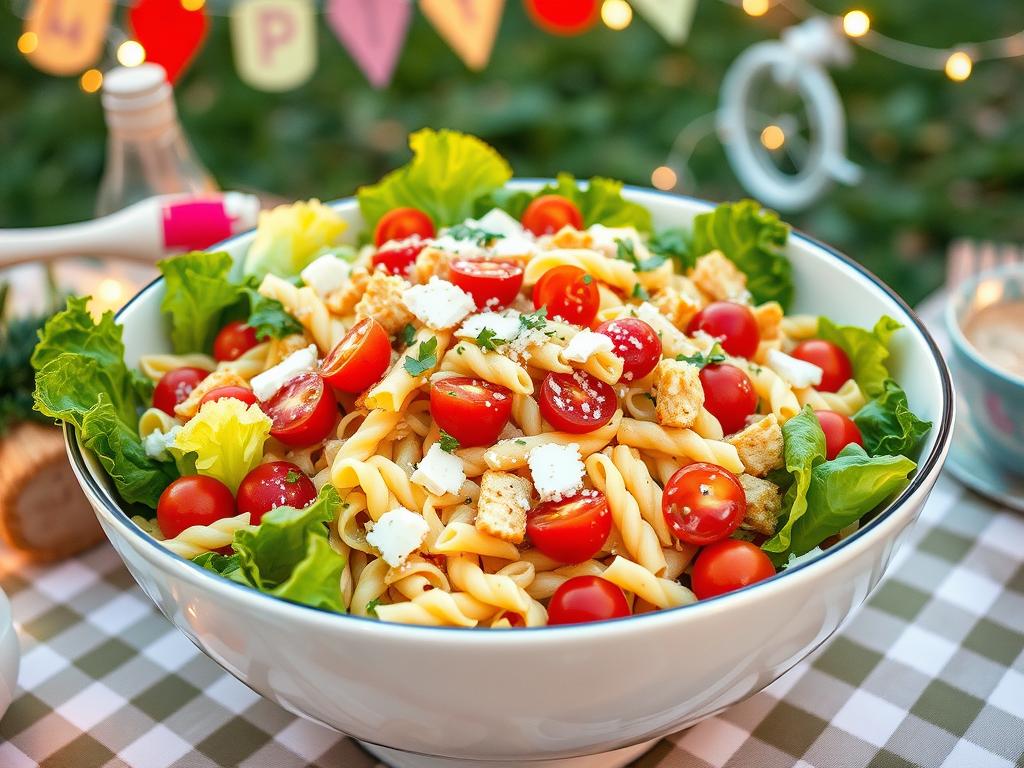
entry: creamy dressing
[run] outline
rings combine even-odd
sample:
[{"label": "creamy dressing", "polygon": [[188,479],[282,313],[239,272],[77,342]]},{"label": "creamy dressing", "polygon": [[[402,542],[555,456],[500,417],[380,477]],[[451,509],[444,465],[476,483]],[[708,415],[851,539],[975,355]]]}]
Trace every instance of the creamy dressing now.
[{"label": "creamy dressing", "polygon": [[1010,373],[1024,377],[1024,300],[1016,300],[989,305],[970,315],[963,324],[963,333],[984,358],[996,366]]}]

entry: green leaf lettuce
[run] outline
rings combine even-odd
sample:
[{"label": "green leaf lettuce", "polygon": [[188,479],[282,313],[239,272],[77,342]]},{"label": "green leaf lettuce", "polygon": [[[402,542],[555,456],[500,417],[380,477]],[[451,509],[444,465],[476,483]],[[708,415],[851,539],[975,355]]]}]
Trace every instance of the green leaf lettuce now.
[{"label": "green leaf lettuce", "polygon": [[819,318],[817,337],[836,344],[847,354],[853,367],[854,377],[863,392],[871,399],[883,393],[886,381],[891,377],[885,363],[889,356],[889,343],[893,334],[903,326],[889,316],[882,316],[871,331],[854,326],[838,326],[826,317]]},{"label": "green leaf lettuce", "polygon": [[931,428],[931,422],[922,420],[910,410],[906,393],[892,379],[884,381],[882,393],[862,407],[853,417],[863,437],[865,447],[870,455],[913,455],[921,441]]},{"label": "green leaf lettuce", "polygon": [[239,300],[239,288],[228,279],[233,260],[227,253],[219,252],[209,253],[196,251],[158,262],[158,266],[165,279],[166,290],[160,309],[168,316],[170,324],[169,335],[175,353],[204,352],[208,350],[221,326],[223,312]]}]

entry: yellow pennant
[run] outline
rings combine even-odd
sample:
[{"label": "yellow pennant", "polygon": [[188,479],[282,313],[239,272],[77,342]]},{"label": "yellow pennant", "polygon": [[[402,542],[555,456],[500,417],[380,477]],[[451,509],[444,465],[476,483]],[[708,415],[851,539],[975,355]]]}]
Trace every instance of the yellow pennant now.
[{"label": "yellow pennant", "polygon": [[33,0],[26,19],[24,33],[19,41],[19,47],[35,67],[52,75],[75,75],[93,65],[101,56],[114,0]]},{"label": "yellow pennant", "polygon": [[313,74],[317,61],[316,24],[312,0],[241,0],[233,6],[231,18],[231,33],[235,62],[240,78],[254,88],[266,91],[283,91],[299,86]]},{"label": "yellow pennant", "polygon": [[489,60],[502,15],[504,0],[420,0],[421,10],[440,35],[469,68],[479,70],[484,68]]},{"label": "yellow pennant", "polygon": [[635,9],[668,41],[678,45],[685,43],[689,35],[698,0],[629,0]]}]

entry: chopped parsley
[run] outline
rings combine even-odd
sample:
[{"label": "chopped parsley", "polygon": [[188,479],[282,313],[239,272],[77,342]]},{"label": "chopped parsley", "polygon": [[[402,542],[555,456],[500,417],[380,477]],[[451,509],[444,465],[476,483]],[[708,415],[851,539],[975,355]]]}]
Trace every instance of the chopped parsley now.
[{"label": "chopped parsley", "polygon": [[590,285],[593,281],[593,279],[591,275],[587,274],[585,274],[582,279],[583,284],[586,285]]},{"label": "chopped parsley", "polygon": [[492,329],[484,327],[480,332],[476,338],[477,344],[483,349],[489,351],[496,351],[499,346],[507,344],[507,340],[496,337],[496,332]]},{"label": "chopped parsley", "polygon": [[407,355],[404,360],[403,365],[408,374],[412,376],[420,376],[432,368],[437,364],[437,358],[436,353],[438,342],[436,337],[431,337],[428,341],[421,342],[418,346],[417,358]]},{"label": "chopped parsley", "polygon": [[616,258],[631,263],[636,271],[650,271],[655,269],[662,265],[666,260],[665,256],[656,253],[646,260],[641,260],[636,253],[634,241],[620,238],[615,240],[616,246]]},{"label": "chopped parsley", "polygon": [[465,241],[470,241],[479,246],[486,246],[492,241],[500,238],[499,234],[488,231],[479,227],[468,225],[462,223],[448,228],[444,233],[456,240]]},{"label": "chopped parsley", "polygon": [[380,598],[375,598],[367,603],[366,609],[366,613],[370,616],[377,617],[376,609],[381,603]]},{"label": "chopped parsley", "polygon": [[657,405],[657,402],[655,396],[649,392],[644,392],[644,396],[650,400],[652,404]]},{"label": "chopped parsley", "polygon": [[286,483],[293,484],[299,481],[302,474],[294,470],[289,469],[286,476]]},{"label": "chopped parsley", "polygon": [[681,355],[677,355],[675,360],[690,363],[702,369],[708,365],[721,363],[728,359],[719,343],[716,343],[712,348],[709,353],[705,354],[700,352],[689,356]]},{"label": "chopped parsley", "polygon": [[405,346],[410,346],[413,342],[415,337],[416,331],[415,327],[411,324],[406,324],[400,333],[400,339]]},{"label": "chopped parsley", "polygon": [[442,451],[452,454],[453,453],[460,448],[460,441],[442,429],[440,432],[439,445]]},{"label": "chopped parsley", "polygon": [[639,281],[634,286],[632,292],[632,297],[637,299],[647,301],[650,297],[650,295],[642,285]]},{"label": "chopped parsley", "polygon": [[521,439],[515,439],[514,442],[519,445],[525,445],[527,444],[525,440]]},{"label": "chopped parsley", "polygon": [[547,306],[542,306],[534,312],[521,314],[519,319],[521,324],[527,329],[532,330],[542,329],[546,326],[547,310]]}]

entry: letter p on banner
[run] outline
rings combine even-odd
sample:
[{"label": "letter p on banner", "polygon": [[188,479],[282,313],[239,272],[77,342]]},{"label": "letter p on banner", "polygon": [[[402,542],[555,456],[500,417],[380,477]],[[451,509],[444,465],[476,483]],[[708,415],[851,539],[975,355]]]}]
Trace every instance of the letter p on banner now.
[{"label": "letter p on banner", "polygon": [[313,74],[317,60],[315,17],[312,0],[242,0],[234,5],[231,18],[231,31],[236,67],[242,80],[256,89],[267,91],[284,91],[301,85]]},{"label": "letter p on banner", "polygon": [[27,35],[33,35],[31,48],[26,50],[27,59],[37,68],[52,75],[76,75],[93,65],[101,56],[114,0],[33,0],[28,12],[24,30]]}]

